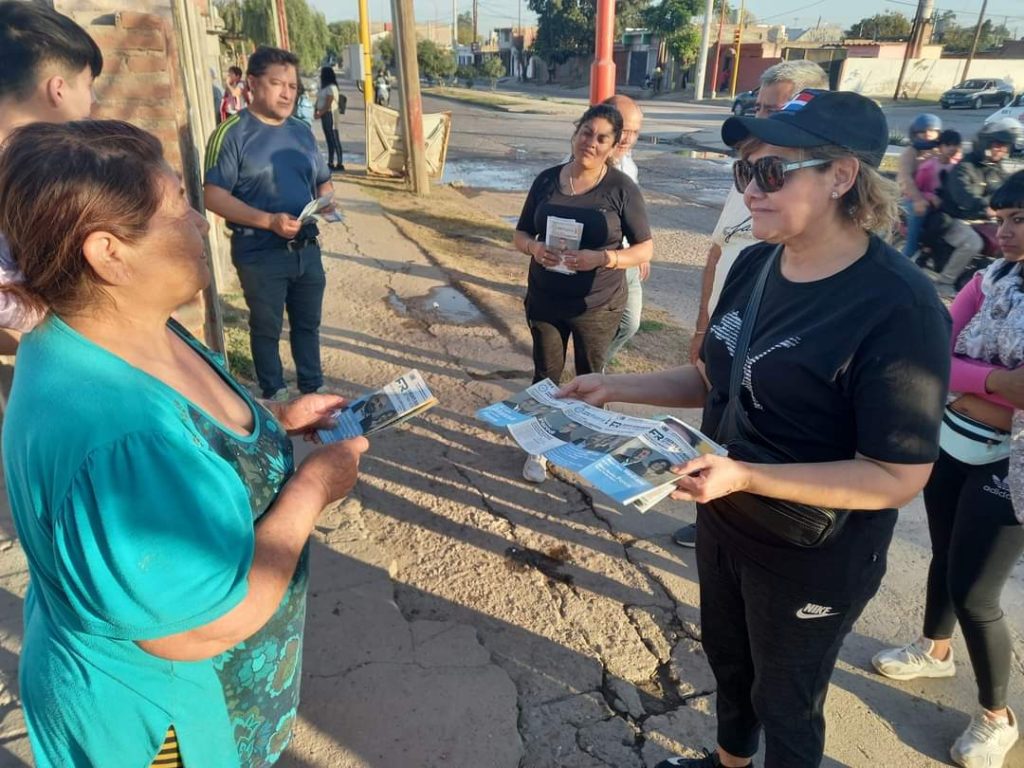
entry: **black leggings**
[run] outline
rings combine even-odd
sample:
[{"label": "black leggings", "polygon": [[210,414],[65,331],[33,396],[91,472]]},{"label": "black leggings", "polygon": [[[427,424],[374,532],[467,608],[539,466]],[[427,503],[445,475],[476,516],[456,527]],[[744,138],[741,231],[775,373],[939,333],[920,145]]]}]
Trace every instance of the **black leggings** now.
[{"label": "black leggings", "polygon": [[328,151],[328,163],[332,168],[335,164],[335,155],[339,165],[343,164],[342,148],[338,131],[334,125],[334,117],[332,112],[329,111],[321,116],[321,123]]},{"label": "black leggings", "polygon": [[924,491],[924,497],[932,546],[932,558],[929,570],[923,634],[930,639],[941,640],[950,638],[958,620],[962,629],[979,689],[979,702],[985,709],[996,710],[1005,707],[1011,660],[1011,640],[1000,602],[1000,595],[1014,565],[1024,551],[1024,529],[1015,518],[1007,483],[1008,459],[980,466],[967,465],[942,451]]},{"label": "black leggings", "polygon": [[582,314],[575,317],[558,320],[540,320],[527,317],[533,342],[534,383],[549,377],[554,383],[559,384],[564,369],[569,338],[573,340],[575,369],[576,375],[603,371],[609,346],[618,329],[623,312],[622,306],[613,309],[606,305],[588,309]]}]

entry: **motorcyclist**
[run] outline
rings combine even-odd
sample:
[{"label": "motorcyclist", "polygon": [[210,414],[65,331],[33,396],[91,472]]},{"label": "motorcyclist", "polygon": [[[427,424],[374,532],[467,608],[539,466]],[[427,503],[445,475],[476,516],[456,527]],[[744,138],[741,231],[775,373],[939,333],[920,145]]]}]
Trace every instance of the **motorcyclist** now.
[{"label": "motorcyclist", "polygon": [[955,294],[955,281],[983,246],[982,237],[972,228],[971,223],[992,218],[994,214],[989,205],[990,197],[1009,175],[1003,164],[1022,132],[1017,120],[1004,118],[985,125],[978,134],[971,149],[956,166],[947,173],[942,190],[942,209],[950,218],[943,236],[946,242],[953,250],[941,273],[934,277],[940,292],[951,295]]},{"label": "motorcyclist", "polygon": [[942,120],[934,114],[924,113],[914,118],[908,129],[910,145],[904,149],[899,158],[897,178],[902,196],[901,206],[906,214],[907,231],[903,254],[909,258],[913,257],[918,249],[918,242],[922,224],[929,208],[928,200],[915,183],[915,176],[920,163],[934,153],[942,126]]},{"label": "motorcyclist", "polygon": [[390,96],[389,87],[390,89],[389,79],[384,69],[381,69],[378,73],[377,77],[374,83],[375,93],[375,103],[382,106],[387,106],[390,100]]}]

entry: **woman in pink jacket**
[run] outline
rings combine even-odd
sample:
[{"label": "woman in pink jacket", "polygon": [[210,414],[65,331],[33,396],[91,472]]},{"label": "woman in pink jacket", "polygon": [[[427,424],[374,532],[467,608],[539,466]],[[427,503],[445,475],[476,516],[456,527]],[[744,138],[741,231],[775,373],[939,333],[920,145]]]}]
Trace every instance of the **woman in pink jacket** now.
[{"label": "woman in pink jacket", "polygon": [[980,708],[950,750],[955,763],[966,768],[1000,766],[1019,736],[1017,719],[1006,703],[1013,644],[1000,604],[1001,591],[1024,550],[1024,532],[1011,501],[1009,460],[1011,419],[1015,410],[1024,407],[1024,172],[1017,172],[993,195],[991,203],[1000,223],[998,237],[1004,256],[971,280],[957,296],[951,308],[953,320],[950,398],[944,417],[940,441],[942,452],[924,492],[932,545],[922,637],[903,647],[881,651],[872,660],[880,674],[896,680],[950,677],[956,674],[950,638],[959,621],[978,684]]}]

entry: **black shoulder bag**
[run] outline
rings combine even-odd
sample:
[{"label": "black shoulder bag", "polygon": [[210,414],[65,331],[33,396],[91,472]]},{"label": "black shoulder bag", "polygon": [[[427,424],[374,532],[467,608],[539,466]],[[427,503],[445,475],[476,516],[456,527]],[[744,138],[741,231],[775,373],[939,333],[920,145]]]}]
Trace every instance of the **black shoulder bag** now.
[{"label": "black shoulder bag", "polygon": [[[725,516],[746,521],[788,544],[805,548],[820,547],[836,536],[846,522],[851,511],[815,506],[743,492],[736,492],[710,502],[707,506]],[[716,440],[727,448],[729,456],[738,460],[764,464],[797,463],[793,456],[764,437],[752,424],[741,401],[744,366],[767,279],[782,250],[779,245],[767,259],[758,277],[743,316],[732,363],[729,388],[729,399],[717,430]]]}]

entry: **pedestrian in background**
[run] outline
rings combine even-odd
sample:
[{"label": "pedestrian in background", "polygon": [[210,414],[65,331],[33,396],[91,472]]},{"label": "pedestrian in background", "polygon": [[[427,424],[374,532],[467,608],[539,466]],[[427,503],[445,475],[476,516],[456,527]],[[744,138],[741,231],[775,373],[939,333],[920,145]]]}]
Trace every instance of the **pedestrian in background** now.
[{"label": "pedestrian in background", "polygon": [[1001,592],[1024,551],[1024,531],[1011,499],[1011,490],[1020,478],[1010,477],[1011,423],[1014,409],[1024,409],[1024,279],[1024,172],[1017,172],[993,194],[990,204],[1000,222],[997,236],[1003,256],[969,281],[952,303],[953,338],[950,388],[954,390],[944,416],[940,444],[942,451],[923,493],[933,553],[928,574],[922,637],[907,645],[878,652],[871,661],[878,673],[895,680],[952,677],[956,672],[951,641],[956,624],[960,625],[977,682],[979,709],[950,749],[954,763],[965,768],[998,768],[1019,737],[1017,718],[1006,702],[1014,645],[1000,603]]},{"label": "pedestrian in background", "polygon": [[3,463],[11,509],[30,572],[19,673],[21,700],[37,768],[101,766],[268,766],[286,749],[297,713],[305,615],[309,536],[322,509],[352,490],[365,438],[319,448],[295,469],[289,437],[329,425],[328,413],[346,402],[334,395],[311,395],[287,404],[259,405],[171,315],[211,280],[203,245],[209,224],[189,203],[180,178],[164,161],[159,140],[137,128],[118,121],[78,121],[60,125],[37,123],[14,131],[0,160],[0,220],[25,283],[5,289],[48,309],[47,318],[23,340],[3,433]]},{"label": "pedestrian in background", "polygon": [[328,167],[332,170],[344,171],[342,147],[338,130],[341,111],[341,96],[334,70],[330,67],[322,67],[320,74],[320,89],[317,95],[314,117],[320,120],[328,151]]},{"label": "pedestrian in background", "polygon": [[[611,341],[618,329],[626,300],[624,270],[649,261],[654,250],[641,191],[628,176],[608,163],[622,137],[623,119],[617,108],[602,104],[590,107],[577,122],[572,139],[572,161],[545,170],[534,180],[520,215],[513,241],[516,249],[531,256],[525,307],[533,343],[534,382],[549,378],[558,383],[563,373],[569,339],[573,341],[576,374],[602,370]],[[583,226],[579,247],[562,251],[545,245],[551,216],[575,221]],[[546,476],[546,460],[541,456],[529,456],[522,472],[530,482],[542,482]],[[631,246],[623,248],[623,238],[627,238]]]},{"label": "pedestrian in background", "polygon": [[220,107],[220,120],[224,121],[229,117],[242,111],[250,102],[250,94],[241,69],[237,66],[231,66],[228,70],[228,75]]},{"label": "pedestrian in background", "polygon": [[[610,363],[627,342],[636,334],[640,326],[643,303],[643,295],[642,282],[648,278],[650,273],[650,261],[625,269],[627,297],[620,323],[606,356],[606,363]],[[617,94],[603,102],[619,110],[623,120],[622,136],[611,156],[611,163],[630,178],[635,184],[639,184],[639,173],[637,165],[632,156],[632,150],[636,144],[642,127],[643,113],[633,100],[627,96]],[[624,240],[623,247],[628,247],[628,240]]]},{"label": "pedestrian in background", "polygon": [[292,398],[282,368],[279,347],[285,309],[289,317],[291,349],[300,393],[317,392],[323,385],[319,338],[323,296],[326,283],[316,222],[301,223],[296,217],[312,199],[334,193],[329,171],[308,125],[293,116],[299,87],[298,59],[292,52],[262,46],[249,58],[248,75],[252,96],[250,107],[224,121],[211,136],[206,157],[205,206],[226,220],[231,231],[232,261],[238,272],[249,314],[250,344],[261,395],[284,402]]},{"label": "pedestrian in background", "polygon": [[[102,54],[94,40],[70,18],[42,5],[14,0],[0,1],[0,142],[4,141],[15,128],[35,122],[63,122],[88,118],[95,102],[93,85],[103,68]],[[14,355],[22,335],[32,329],[42,318],[42,313],[22,301],[16,293],[2,292],[0,296],[0,355]],[[21,283],[22,275],[10,255],[2,232],[0,232],[0,286]]]},{"label": "pedestrian in background", "polygon": [[[691,363],[698,364],[708,326],[726,278],[741,251],[759,241],[751,234],[752,218],[741,192],[733,184],[728,191],[721,213],[712,234],[712,244],[708,252],[701,279],[701,293],[694,334],[690,342],[689,357]],[[779,111],[800,91],[810,88],[828,88],[827,74],[818,64],[807,60],[783,61],[762,72],[755,110],[755,117],[766,118]],[[673,535],[673,539],[678,545],[691,548],[695,546],[697,525],[691,524],[678,529]]]},{"label": "pedestrian in background", "polygon": [[653,374],[582,376],[559,393],[599,406],[612,402],[705,408],[701,431],[727,446],[730,456],[704,455],[680,467],[675,498],[698,502],[697,559],[703,646],[716,680],[717,749],[699,758],[670,758],[658,767],[713,768],[750,766],[764,730],[764,768],[817,768],[825,745],[824,702],[841,643],[881,583],[898,507],[910,501],[924,485],[938,453],[938,435],[948,376],[949,317],[926,277],[877,235],[890,230],[896,214],[897,190],[876,171],[888,145],[888,127],[879,106],[858,94],[807,90],[769,118],[732,117],[723,125],[723,141],[740,152],[733,175],[752,215],[752,234],[764,243],[744,250],[729,271],[701,352],[706,374],[691,365]]}]

